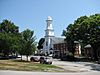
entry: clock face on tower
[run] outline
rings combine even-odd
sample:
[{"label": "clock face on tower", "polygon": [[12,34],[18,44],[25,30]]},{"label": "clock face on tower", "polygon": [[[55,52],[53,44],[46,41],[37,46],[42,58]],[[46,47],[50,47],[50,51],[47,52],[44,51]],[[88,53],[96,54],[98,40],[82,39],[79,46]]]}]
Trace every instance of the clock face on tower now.
[{"label": "clock face on tower", "polygon": [[49,34],[49,36],[54,36],[54,32],[50,31]]}]

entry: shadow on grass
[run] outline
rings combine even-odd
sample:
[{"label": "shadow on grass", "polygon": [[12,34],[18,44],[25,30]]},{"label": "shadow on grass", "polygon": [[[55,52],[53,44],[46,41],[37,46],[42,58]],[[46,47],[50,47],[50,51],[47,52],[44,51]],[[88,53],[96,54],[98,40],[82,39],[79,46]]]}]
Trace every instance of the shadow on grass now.
[{"label": "shadow on grass", "polygon": [[0,56],[0,60],[6,60],[13,59],[20,58],[22,57],[12,56]]},{"label": "shadow on grass", "polygon": [[14,62],[30,62],[32,61],[20,60],[11,60]]}]

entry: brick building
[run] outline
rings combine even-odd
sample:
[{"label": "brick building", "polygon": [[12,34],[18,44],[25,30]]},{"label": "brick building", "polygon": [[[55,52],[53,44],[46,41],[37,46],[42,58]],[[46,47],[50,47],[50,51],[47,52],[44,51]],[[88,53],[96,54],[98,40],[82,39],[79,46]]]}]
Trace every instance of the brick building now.
[{"label": "brick building", "polygon": [[65,52],[66,54],[68,50],[67,49],[67,43],[57,43],[59,44],[54,44],[54,55],[55,57],[59,57],[65,54]]},{"label": "brick building", "polygon": [[[63,39],[63,42],[59,43],[61,42],[53,44],[54,53],[54,57],[57,57],[58,58],[68,53],[69,53],[67,45],[67,44]],[[75,56],[80,56],[81,52],[80,48],[81,49],[79,42],[75,41],[74,44],[75,42]],[[61,38],[60,37],[60,39],[61,39]]]}]

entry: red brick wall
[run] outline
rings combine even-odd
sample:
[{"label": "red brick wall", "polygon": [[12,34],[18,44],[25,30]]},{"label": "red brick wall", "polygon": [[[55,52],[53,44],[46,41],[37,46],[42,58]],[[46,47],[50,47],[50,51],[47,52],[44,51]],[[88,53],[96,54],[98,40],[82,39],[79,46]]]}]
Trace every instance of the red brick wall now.
[{"label": "red brick wall", "polygon": [[[57,43],[59,44],[54,44],[54,50],[59,50],[60,54],[62,54],[66,53],[67,50],[68,52],[67,43]],[[79,44],[76,44],[75,51],[75,55],[79,55]]]}]

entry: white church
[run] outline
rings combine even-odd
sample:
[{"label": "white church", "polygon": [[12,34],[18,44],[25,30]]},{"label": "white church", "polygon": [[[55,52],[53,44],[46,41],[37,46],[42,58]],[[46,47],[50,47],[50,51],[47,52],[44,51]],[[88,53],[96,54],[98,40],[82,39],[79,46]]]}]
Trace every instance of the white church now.
[{"label": "white church", "polygon": [[[66,43],[64,40],[66,38],[62,37],[55,37],[54,32],[53,26],[52,25],[52,21],[53,21],[51,17],[49,16],[48,15],[46,22],[47,23],[45,33],[45,37],[44,35],[45,40],[43,44],[43,48],[42,52],[45,54],[55,54],[60,55],[66,53],[67,50],[68,52],[67,48]],[[59,46],[59,47],[58,48],[58,46]],[[79,52],[79,51],[78,50],[78,52]]]},{"label": "white church", "polygon": [[52,24],[52,20],[53,21],[51,17],[52,16],[48,16],[46,22],[47,23],[45,33],[45,37],[44,35],[45,41],[43,45],[43,53],[48,54],[46,53],[50,54],[54,53],[54,44],[63,43],[64,43],[64,39],[66,38],[56,37],[55,38],[54,31]]}]

